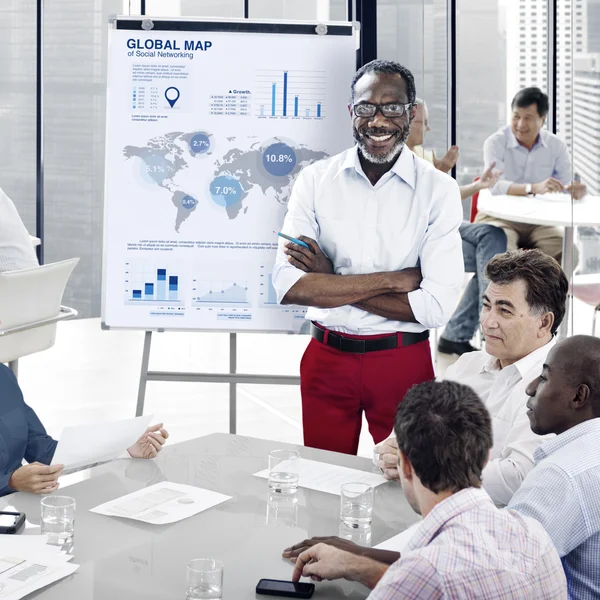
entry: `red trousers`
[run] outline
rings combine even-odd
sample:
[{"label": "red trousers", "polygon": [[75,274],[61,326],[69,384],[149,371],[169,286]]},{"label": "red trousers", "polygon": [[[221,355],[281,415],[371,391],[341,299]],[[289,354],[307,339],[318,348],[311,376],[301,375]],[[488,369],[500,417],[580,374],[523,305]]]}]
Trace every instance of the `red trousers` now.
[{"label": "red trousers", "polygon": [[[408,389],[414,385],[434,378],[429,340],[402,347],[359,354],[344,352],[326,345],[312,338],[302,358],[300,369],[303,418],[304,444],[311,447],[351,454],[357,453],[362,422],[362,413],[365,412],[370,432],[376,444],[387,438],[392,431],[397,408]],[[354,339],[374,339],[381,336],[359,336],[343,334]]]}]

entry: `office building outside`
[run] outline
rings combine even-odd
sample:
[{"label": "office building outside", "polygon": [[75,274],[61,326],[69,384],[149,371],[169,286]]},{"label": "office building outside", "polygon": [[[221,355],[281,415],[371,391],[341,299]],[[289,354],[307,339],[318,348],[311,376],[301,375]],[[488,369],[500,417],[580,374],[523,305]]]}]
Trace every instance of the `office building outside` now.
[{"label": "office building outside", "polygon": [[594,53],[575,58],[573,97],[573,132],[574,136],[573,151],[574,170],[586,185],[590,194],[600,195],[600,53]]},{"label": "office building outside", "polygon": [[[548,85],[548,40],[547,36],[548,18],[547,0],[518,0],[507,4],[507,93],[508,107],[517,91],[525,87],[536,86],[547,92]],[[556,19],[557,41],[557,88],[556,103],[557,115],[556,132],[571,149],[573,140],[573,118],[572,85],[573,61],[576,56],[587,52],[587,14],[588,2],[584,0],[558,0]]]}]

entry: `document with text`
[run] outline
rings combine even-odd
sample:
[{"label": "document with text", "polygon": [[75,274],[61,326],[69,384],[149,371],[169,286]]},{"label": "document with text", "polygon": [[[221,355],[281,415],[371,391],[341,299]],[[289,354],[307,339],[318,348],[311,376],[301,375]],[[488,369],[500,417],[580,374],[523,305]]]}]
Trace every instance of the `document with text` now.
[{"label": "document with text", "polygon": [[[299,486],[305,488],[332,494],[340,495],[340,490],[342,484],[349,483],[365,483],[373,487],[386,483],[385,477],[379,473],[374,473],[301,458],[299,460]],[[255,476],[268,479],[270,470],[266,469],[254,474]]]},{"label": "document with text", "polygon": [[231,497],[215,492],[191,486],[167,482],[161,482],[91,509],[92,512],[108,516],[113,516],[127,518],[153,524],[165,524],[177,522],[209,509],[231,499]]},{"label": "document with text", "polygon": [[63,464],[66,472],[114,459],[123,453],[137,441],[146,430],[153,416],[148,415],[135,418],[104,423],[97,423],[73,427],[67,427],[63,430],[51,464]]},{"label": "document with text", "polygon": [[384,550],[394,551],[402,553],[410,540],[416,532],[422,521],[420,521],[412,525],[402,532],[375,546],[374,548]]}]

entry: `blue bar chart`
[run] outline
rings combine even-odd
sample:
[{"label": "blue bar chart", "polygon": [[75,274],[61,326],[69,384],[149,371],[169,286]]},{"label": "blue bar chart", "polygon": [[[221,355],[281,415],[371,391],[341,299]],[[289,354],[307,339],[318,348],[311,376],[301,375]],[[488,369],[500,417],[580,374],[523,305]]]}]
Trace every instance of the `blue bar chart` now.
[{"label": "blue bar chart", "polygon": [[264,118],[271,117],[283,118],[320,119],[325,118],[325,107],[324,103],[326,87],[325,71],[309,70],[274,70],[265,69],[257,72],[256,116]]},{"label": "blue bar chart", "polygon": [[159,305],[170,304],[179,305],[183,303],[180,287],[180,278],[178,274],[165,266],[157,266],[140,261],[141,262],[125,262],[124,282],[125,286],[125,303],[131,305]]},{"label": "blue bar chart", "polygon": [[250,306],[248,299],[248,285],[247,281],[223,281],[194,279],[192,282],[192,304],[197,307],[222,307],[241,308]]}]

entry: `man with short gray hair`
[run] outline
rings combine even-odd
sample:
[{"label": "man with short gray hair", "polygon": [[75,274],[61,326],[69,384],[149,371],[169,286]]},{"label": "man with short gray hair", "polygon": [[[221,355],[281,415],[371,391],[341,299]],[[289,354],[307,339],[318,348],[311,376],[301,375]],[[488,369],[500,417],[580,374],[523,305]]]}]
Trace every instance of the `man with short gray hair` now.
[{"label": "man with short gray hair", "polygon": [[[495,256],[487,265],[486,275],[490,282],[485,294],[480,320],[485,340],[485,350],[464,354],[446,371],[445,378],[470,386],[483,400],[492,416],[494,440],[489,462],[483,472],[483,486],[497,505],[507,505],[534,464],[534,451],[547,438],[532,432],[527,414],[527,400],[526,387],[539,373],[549,352],[555,344],[554,336],[564,316],[568,284],[567,278],[556,260],[539,250],[518,250]],[[396,440],[389,439],[376,448],[381,456],[379,464],[388,478],[398,478]]]}]

